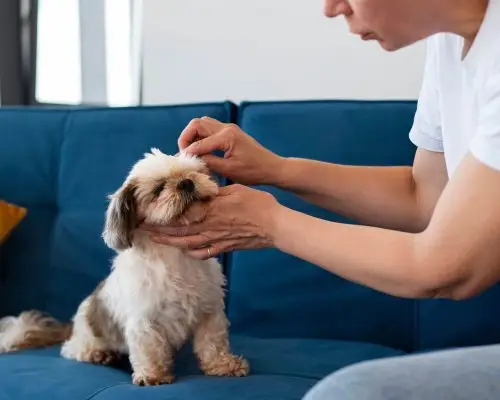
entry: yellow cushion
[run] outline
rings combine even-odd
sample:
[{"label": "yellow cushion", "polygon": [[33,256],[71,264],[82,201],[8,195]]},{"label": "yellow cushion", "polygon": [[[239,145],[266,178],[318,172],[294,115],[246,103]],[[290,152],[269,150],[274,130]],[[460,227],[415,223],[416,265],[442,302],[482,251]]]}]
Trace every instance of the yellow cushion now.
[{"label": "yellow cushion", "polygon": [[26,209],[22,207],[0,200],[0,245],[4,242],[13,229],[19,224],[26,214]]}]

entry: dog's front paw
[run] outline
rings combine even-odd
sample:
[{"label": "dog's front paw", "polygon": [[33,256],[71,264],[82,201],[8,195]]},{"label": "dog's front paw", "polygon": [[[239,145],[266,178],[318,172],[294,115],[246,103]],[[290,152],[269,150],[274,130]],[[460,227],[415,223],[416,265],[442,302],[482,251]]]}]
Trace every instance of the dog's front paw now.
[{"label": "dog's front paw", "polygon": [[94,364],[99,364],[109,366],[113,366],[119,364],[122,359],[122,355],[116,351],[106,350],[91,350],[87,355],[87,361]]},{"label": "dog's front paw", "polygon": [[210,361],[211,362],[202,363],[201,367],[206,375],[216,376],[220,376],[243,377],[248,375],[250,371],[250,367],[248,362],[245,358],[231,354],[221,354],[216,358]]},{"label": "dog's front paw", "polygon": [[149,376],[144,374],[138,373],[133,373],[133,383],[138,386],[155,386],[174,383],[175,377],[172,375],[166,374],[157,376],[153,375]]}]

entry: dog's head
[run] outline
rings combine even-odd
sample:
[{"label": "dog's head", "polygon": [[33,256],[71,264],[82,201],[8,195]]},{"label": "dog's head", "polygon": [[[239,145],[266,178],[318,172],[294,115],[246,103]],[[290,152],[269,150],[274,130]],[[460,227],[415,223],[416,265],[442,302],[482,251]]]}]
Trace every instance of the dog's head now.
[{"label": "dog's head", "polygon": [[206,200],[218,194],[218,185],[212,178],[204,163],[198,158],[181,153],[174,156],[165,154],[157,149],[153,149],[134,165],[126,179],[120,188],[110,196],[110,202],[106,212],[103,236],[105,242],[111,249],[122,250],[132,246],[133,238],[133,231],[143,222],[150,224],[167,224],[178,219],[193,202]]}]

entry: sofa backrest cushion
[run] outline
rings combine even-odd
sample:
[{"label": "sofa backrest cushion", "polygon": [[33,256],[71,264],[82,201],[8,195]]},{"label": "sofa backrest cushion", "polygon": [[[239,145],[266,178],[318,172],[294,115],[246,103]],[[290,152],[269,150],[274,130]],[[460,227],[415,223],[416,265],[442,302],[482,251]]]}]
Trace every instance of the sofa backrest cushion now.
[{"label": "sofa backrest cushion", "polygon": [[229,103],[175,106],[127,108],[77,109],[18,109],[0,108],[0,198],[27,207],[27,215],[2,248],[0,264],[1,289],[0,296],[0,309],[2,314],[15,314],[30,308],[38,308],[64,319],[71,317],[80,301],[93,290],[96,284],[108,274],[113,253],[104,243],[101,237],[105,210],[108,203],[107,196],[120,186],[134,163],[154,146],[171,155],[178,151],[177,140],[181,131],[192,118],[207,115],[226,122],[232,119],[233,106]]},{"label": "sofa backrest cushion", "polygon": [[[252,251],[236,252],[229,257],[230,292],[228,309],[233,332],[268,337],[286,336],[356,340],[374,342],[409,350],[413,344],[414,303],[410,300],[395,298],[344,280],[317,267],[273,249]],[[415,110],[415,102],[306,101],[302,102],[246,103],[240,107],[239,126],[262,144],[283,156],[294,156],[352,165],[412,165],[415,149],[408,138]],[[320,218],[349,223],[353,222],[309,204],[288,193],[272,188],[260,188],[272,192],[283,205]],[[364,250],[361,242],[359,252]]]}]

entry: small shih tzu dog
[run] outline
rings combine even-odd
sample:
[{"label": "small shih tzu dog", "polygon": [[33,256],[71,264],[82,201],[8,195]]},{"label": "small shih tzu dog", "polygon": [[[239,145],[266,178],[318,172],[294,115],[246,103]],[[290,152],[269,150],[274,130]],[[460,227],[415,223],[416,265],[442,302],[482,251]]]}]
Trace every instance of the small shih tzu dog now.
[{"label": "small shih tzu dog", "polygon": [[153,149],[134,165],[122,186],[111,196],[105,219],[103,238],[106,244],[117,252],[111,272],[80,305],[70,324],[65,324],[37,311],[28,311],[17,317],[7,317],[0,321],[0,353],[21,349],[62,343],[61,355],[66,358],[86,362],[111,365],[127,354],[133,371],[133,383],[137,385],[155,385],[172,383],[174,379],[173,366],[176,351],[191,339],[201,369],[206,375],[227,376],[246,376],[250,370],[247,360],[230,352],[228,334],[228,323],[224,308],[224,293],[225,279],[217,259],[199,260],[191,258],[180,249],[153,242],[147,233],[136,229],[140,224],[166,224],[182,220],[183,214],[192,203],[209,199],[218,194],[218,185],[212,180],[208,170],[200,159],[180,153],[174,156],[164,154],[157,149]]}]

